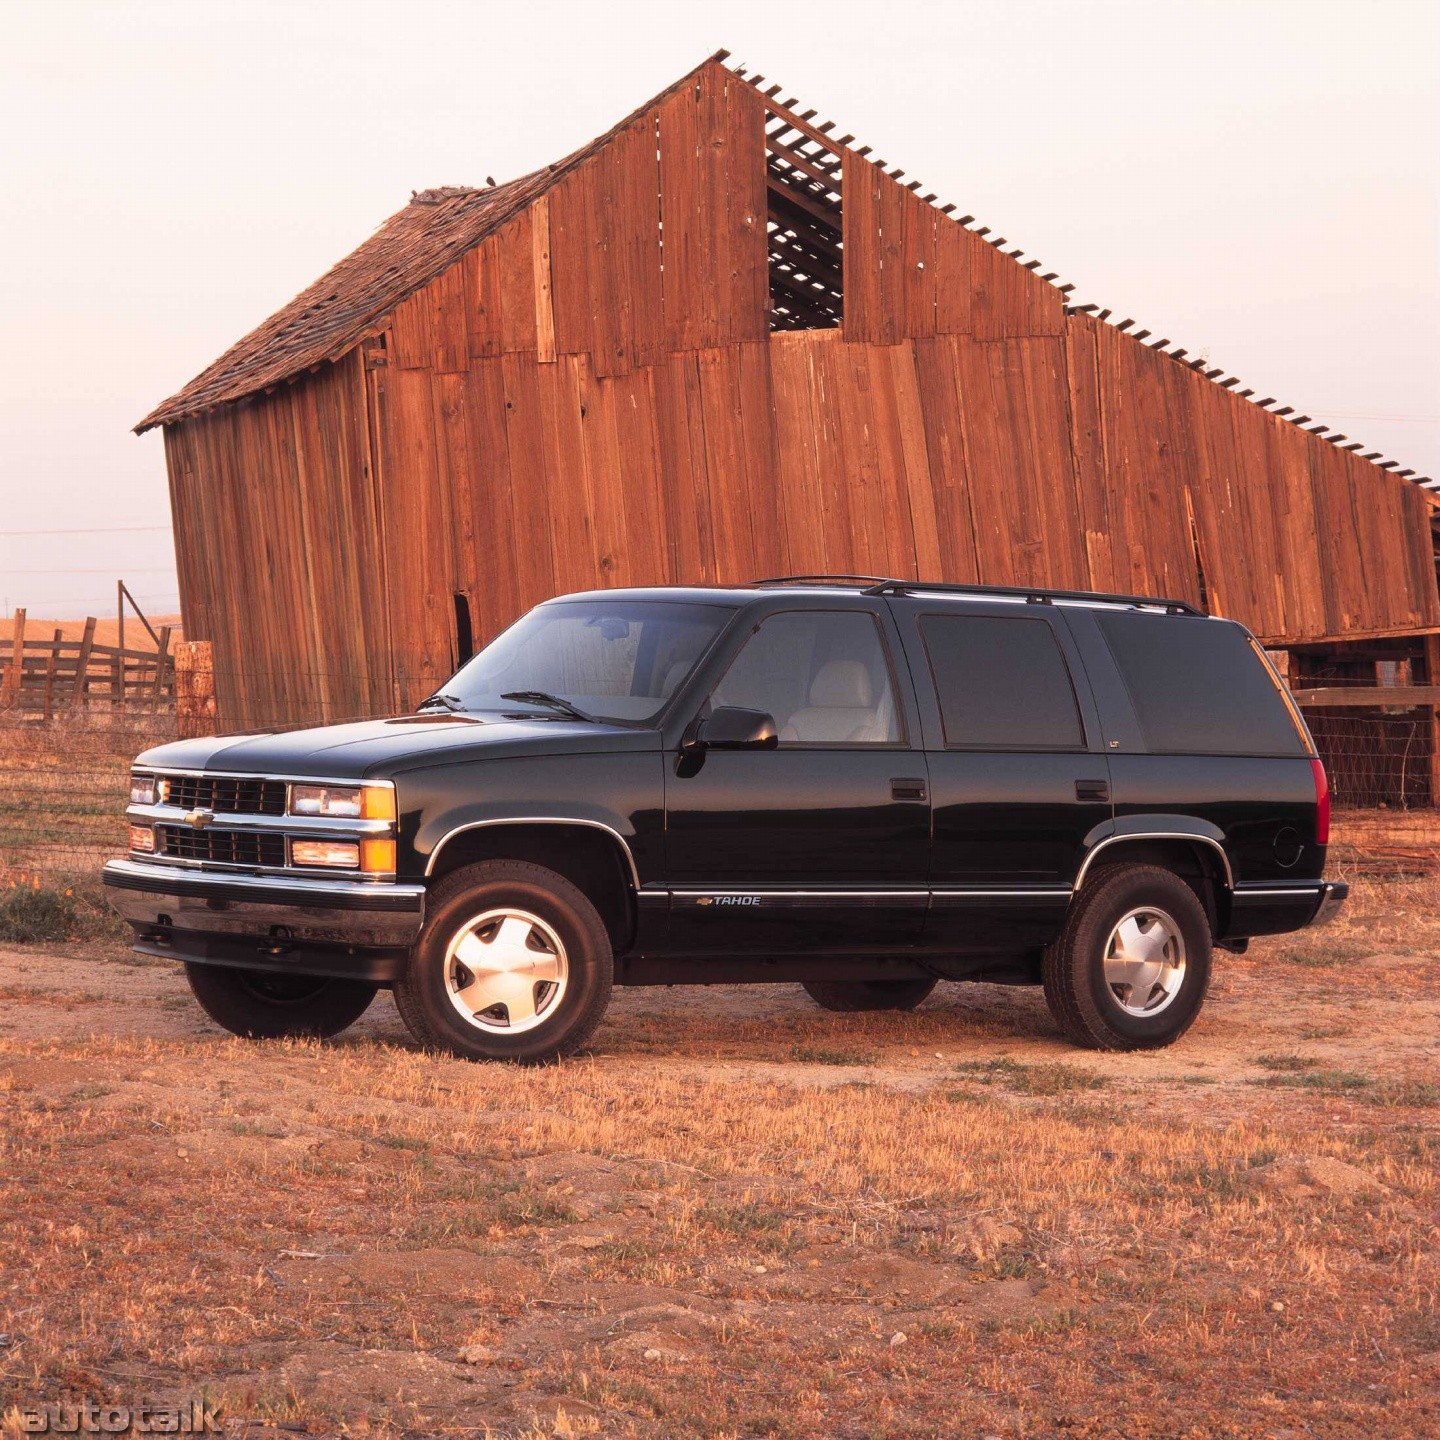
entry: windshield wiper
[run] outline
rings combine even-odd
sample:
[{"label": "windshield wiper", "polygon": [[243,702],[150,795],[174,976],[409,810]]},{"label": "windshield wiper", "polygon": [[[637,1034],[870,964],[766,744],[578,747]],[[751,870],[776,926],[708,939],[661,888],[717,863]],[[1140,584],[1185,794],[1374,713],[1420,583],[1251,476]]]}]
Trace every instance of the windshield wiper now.
[{"label": "windshield wiper", "polygon": [[420,703],[416,711],[423,711],[429,708],[442,707],[452,712],[464,711],[465,706],[456,696],[446,693],[437,692]]},{"label": "windshield wiper", "polygon": [[592,724],[603,723],[563,698],[546,692],[535,690],[522,690],[502,693],[500,698],[528,703],[554,709],[571,717]]}]

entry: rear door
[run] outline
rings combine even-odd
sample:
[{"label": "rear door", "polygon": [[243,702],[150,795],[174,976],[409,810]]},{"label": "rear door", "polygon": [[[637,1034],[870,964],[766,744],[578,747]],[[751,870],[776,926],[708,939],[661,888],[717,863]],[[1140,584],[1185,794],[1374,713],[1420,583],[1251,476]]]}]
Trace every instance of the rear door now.
[{"label": "rear door", "polygon": [[804,952],[889,953],[918,945],[926,911],[929,856],[928,790],[913,693],[884,600],[858,606],[778,610],[748,632],[709,697],[710,707],[739,706],[772,714],[781,740],[774,751],[706,751],[696,764],[678,750],[666,756],[666,871],[672,896],[669,946],[673,953],[791,954]]},{"label": "rear door", "polygon": [[933,816],[931,906],[924,936],[924,948],[953,953],[1013,953],[1047,943],[1063,923],[1074,878],[1091,835],[1107,828],[1111,818],[1110,777],[1092,697],[1063,612],[1056,606],[1027,602],[952,600],[919,595],[893,600],[923,713]]}]

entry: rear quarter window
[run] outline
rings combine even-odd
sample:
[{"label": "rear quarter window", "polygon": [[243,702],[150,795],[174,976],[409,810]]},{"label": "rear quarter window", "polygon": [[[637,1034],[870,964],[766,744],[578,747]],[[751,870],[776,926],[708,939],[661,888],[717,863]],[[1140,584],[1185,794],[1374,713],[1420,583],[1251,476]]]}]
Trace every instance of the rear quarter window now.
[{"label": "rear quarter window", "polygon": [[1246,755],[1306,755],[1307,748],[1274,679],[1241,626],[1217,620],[1127,612],[1096,615],[1097,621],[1126,685],[1149,751],[1163,753]]}]

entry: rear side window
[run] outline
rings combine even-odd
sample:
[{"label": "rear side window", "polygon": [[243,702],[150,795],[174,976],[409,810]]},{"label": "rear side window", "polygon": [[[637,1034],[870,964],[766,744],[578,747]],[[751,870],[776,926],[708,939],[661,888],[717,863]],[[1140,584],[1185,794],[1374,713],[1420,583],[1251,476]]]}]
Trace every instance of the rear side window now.
[{"label": "rear side window", "polygon": [[1304,755],[1307,751],[1276,684],[1240,627],[1226,622],[1130,612],[1097,615],[1097,621],[1122,674],[1149,750],[1164,753],[1248,755]]},{"label": "rear side window", "polygon": [[1015,750],[1060,750],[1084,748],[1084,735],[1068,667],[1049,623],[1042,619],[931,614],[920,617],[920,627],[940,702],[947,746]]}]

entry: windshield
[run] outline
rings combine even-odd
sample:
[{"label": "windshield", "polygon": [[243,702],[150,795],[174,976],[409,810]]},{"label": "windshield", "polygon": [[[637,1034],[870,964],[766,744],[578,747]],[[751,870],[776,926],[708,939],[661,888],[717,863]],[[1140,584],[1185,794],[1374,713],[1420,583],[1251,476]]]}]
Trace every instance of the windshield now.
[{"label": "windshield", "polygon": [[598,720],[639,725],[654,719],[734,612],[726,607],[669,602],[613,602],[588,600],[545,604],[527,614],[471,659],[442,689],[442,694],[466,710],[559,715],[562,710],[533,698],[522,701],[503,697],[523,692],[553,696]]}]

